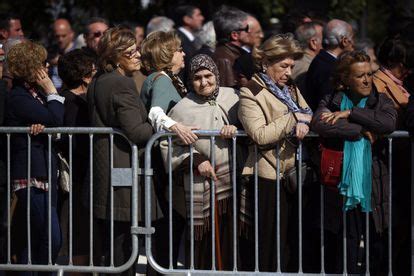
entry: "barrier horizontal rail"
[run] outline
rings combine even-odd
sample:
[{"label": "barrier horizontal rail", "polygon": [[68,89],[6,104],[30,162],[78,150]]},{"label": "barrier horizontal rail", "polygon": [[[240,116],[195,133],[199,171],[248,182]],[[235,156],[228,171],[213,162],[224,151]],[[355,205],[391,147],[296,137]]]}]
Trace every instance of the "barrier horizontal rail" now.
[{"label": "barrier horizontal rail", "polygon": [[[159,264],[153,255],[152,250],[152,234],[146,234],[146,255],[149,263],[157,272],[172,275],[341,275],[350,274],[347,270],[346,258],[347,254],[346,249],[347,234],[344,227],[343,249],[344,253],[343,273],[326,273],[324,267],[324,238],[323,227],[321,227],[321,271],[316,273],[304,272],[302,266],[302,230],[302,185],[298,186],[299,222],[299,242],[301,246],[299,248],[299,269],[297,273],[280,271],[280,254],[277,254],[278,262],[277,271],[273,272],[263,272],[258,270],[258,248],[257,243],[258,237],[255,238],[255,248],[256,256],[252,256],[255,260],[255,268],[251,271],[242,271],[238,269],[237,242],[235,237],[236,245],[233,244],[233,268],[230,270],[219,270],[216,268],[215,255],[214,233],[212,233],[211,243],[212,253],[212,262],[210,270],[200,269],[194,269],[194,250],[193,215],[191,215],[190,236],[190,255],[185,268],[173,268],[172,259],[172,243],[171,239],[172,235],[172,173],[171,162],[172,138],[178,136],[174,133],[166,132],[158,132],[149,140],[146,147],[145,164],[145,171],[152,169],[151,164],[153,146],[160,140],[167,139],[168,143],[169,160],[167,167],[169,178],[167,187],[168,191],[169,225],[169,246],[169,265],[163,266]],[[389,154],[389,185],[390,193],[389,198],[391,203],[389,209],[391,215],[392,208],[391,194],[392,176],[392,145],[393,139],[406,138],[410,137],[409,133],[405,131],[396,131],[384,137],[389,144],[388,148]],[[152,183],[153,174],[145,174],[145,205],[146,210],[150,210],[152,201],[149,193]],[[215,138],[221,135],[219,130],[198,130],[193,132],[200,137],[206,138],[210,137],[210,146],[212,150]],[[366,252],[365,256],[366,274],[369,274],[369,230],[370,226],[369,219],[369,213],[365,214],[366,228]],[[229,145],[230,149],[232,141],[234,149],[237,138],[247,136],[244,131],[237,131],[234,138],[230,141]],[[151,228],[152,224],[151,219],[151,213],[147,211],[145,219],[145,224],[147,228]],[[388,233],[388,248],[392,249],[392,230],[390,226]],[[392,256],[391,251],[388,257],[389,269],[389,275],[392,275]],[[190,168],[192,167],[194,161],[192,155],[193,151],[193,147],[189,145],[190,157]],[[234,196],[233,214],[234,218],[237,214],[236,205],[237,196]],[[304,139],[320,137],[315,133],[309,133]],[[191,214],[193,214],[193,192],[191,184]],[[233,228],[233,233],[237,232],[237,227],[234,219]],[[324,186],[320,187],[321,198],[323,198]],[[323,208],[321,208],[321,225],[323,225]],[[280,206],[277,206],[277,217],[279,221]],[[302,155],[300,154],[298,167],[300,167],[302,162]],[[190,170],[190,183],[193,183],[193,174]],[[302,182],[301,170],[299,170],[299,183]],[[215,193],[211,192],[212,203],[214,201]],[[214,219],[211,219],[211,228],[214,229]],[[214,157],[210,156],[210,161],[213,165]],[[233,187],[234,195],[236,195],[237,188]],[[277,194],[279,197],[279,184],[277,187]],[[211,183],[212,189],[214,191],[214,183]],[[278,230],[278,244],[280,237]],[[281,181],[278,177],[277,184]],[[257,167],[255,175],[257,178]],[[346,224],[346,219],[344,215],[344,221]],[[214,209],[211,215],[213,218]],[[390,217],[390,224],[393,218]],[[257,220],[254,225],[257,227]],[[300,152],[302,147],[300,142]],[[235,174],[232,179],[236,179]],[[256,201],[257,203],[257,195],[255,195]],[[257,192],[257,186],[254,190]]]},{"label": "barrier horizontal rail", "polygon": [[[54,264],[44,265],[10,264],[12,263],[0,264],[0,270],[31,271],[37,271],[58,272],[60,276],[65,272],[116,273],[124,271],[132,266],[135,262],[138,252],[138,234],[145,234],[147,248],[146,254],[150,265],[161,273],[185,275],[191,274],[198,275],[250,275],[254,274],[267,275],[315,275],[322,274],[327,275],[323,271],[320,273],[307,273],[301,272],[297,273],[279,272],[271,272],[247,271],[238,271],[236,267],[233,271],[205,270],[198,270],[193,268],[187,269],[177,269],[165,268],[158,265],[151,252],[151,237],[153,233],[153,229],[151,226],[151,216],[149,212],[145,213],[145,227],[138,227],[136,216],[132,216],[131,226],[132,246],[132,256],[124,265],[116,267],[112,266],[99,266],[91,265],[87,266],[65,265]],[[65,127],[61,128],[45,128],[42,134],[87,134],[92,135],[96,134],[119,135],[125,138],[132,147],[133,156],[137,156],[137,147],[130,142],[122,132],[111,128],[80,128]],[[146,149],[145,164],[145,202],[146,210],[151,210],[151,205],[150,194],[152,174],[151,159],[151,150],[154,143],[159,139],[165,137],[174,137],[175,133],[161,132],[155,134],[148,142]],[[0,134],[28,134],[31,128],[25,127],[0,127]],[[390,146],[389,151],[392,152],[392,138],[409,138],[408,132],[401,131],[397,131],[385,137],[390,141]],[[193,132],[200,136],[208,136],[215,137],[220,136],[220,131],[199,130]],[[134,174],[134,183],[139,181],[137,179],[140,170],[137,163],[132,166],[136,168]],[[132,201],[132,208],[138,212],[138,199]],[[245,131],[237,131],[236,137],[247,137]],[[314,133],[309,133],[305,139],[319,137]],[[133,195],[138,194],[136,184],[132,184]],[[137,157],[132,160],[137,162]],[[331,275],[343,275],[341,274],[328,274]],[[390,230],[389,237],[392,234]]]},{"label": "barrier horizontal rail", "polygon": [[[51,219],[50,210],[51,188],[48,193],[49,198],[48,213],[49,237],[48,248],[49,260],[48,264],[31,264],[31,253],[28,254],[29,263],[17,264],[12,262],[10,248],[11,233],[10,229],[11,225],[10,209],[11,187],[10,176],[11,144],[15,135],[27,134],[27,138],[28,148],[31,149],[31,137],[29,127],[0,127],[0,136],[6,137],[7,143],[3,146],[7,147],[7,207],[7,260],[0,264],[0,271],[25,271],[56,272],[60,275],[66,272],[107,273],[120,273],[132,267],[136,262],[138,254],[138,234],[147,233],[151,233],[151,229],[146,229],[138,226],[138,176],[140,171],[138,161],[138,149],[136,145],[130,142],[127,138],[121,131],[111,128],[71,127],[45,128],[40,135],[47,135],[47,146],[49,154],[48,160],[48,183],[51,183],[51,149],[52,145],[55,141],[52,142],[52,135],[59,134],[68,135],[69,143],[70,183],[72,186],[72,168],[73,170],[72,158],[73,154],[72,149],[73,138],[79,135],[89,136],[89,153],[90,174],[93,175],[93,157],[94,135],[103,135],[109,139],[111,161],[108,160],[111,170],[114,170],[113,163],[114,136],[118,136],[130,145],[131,159],[131,182],[129,186],[131,187],[131,219],[130,223],[131,245],[131,254],[122,265],[115,266],[113,261],[114,255],[113,249],[114,245],[113,236],[113,213],[114,203],[112,198],[110,209],[111,209],[111,228],[110,232],[111,248],[111,261],[109,265],[97,265],[93,264],[93,246],[96,242],[93,237],[93,215],[89,216],[90,229],[89,238],[90,248],[89,265],[77,265],[72,262],[72,230],[73,224],[72,220],[77,219],[72,217],[72,188],[70,188],[69,195],[69,223],[70,233],[69,252],[68,256],[69,260],[69,264],[57,264],[51,262]],[[30,252],[31,235],[30,226],[30,189],[27,189],[28,198],[27,217],[28,215],[27,228],[29,252]],[[88,185],[90,185],[89,208],[89,213],[92,214],[93,180],[91,176]],[[31,150],[28,150],[28,178],[30,177],[31,169]],[[111,184],[110,191],[112,197],[114,187]]]}]

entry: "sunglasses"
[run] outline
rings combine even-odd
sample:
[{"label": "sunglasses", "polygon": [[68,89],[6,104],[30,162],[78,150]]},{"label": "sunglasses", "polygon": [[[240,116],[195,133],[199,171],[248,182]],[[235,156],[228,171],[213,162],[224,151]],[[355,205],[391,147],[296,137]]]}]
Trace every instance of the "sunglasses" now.
[{"label": "sunglasses", "polygon": [[135,49],[137,50],[132,50],[128,52],[124,53],[124,56],[128,58],[132,58],[136,56],[139,51],[139,49]]},{"label": "sunglasses", "polygon": [[249,33],[249,24],[247,24],[246,27],[245,27],[235,30],[237,32],[242,32],[245,31],[243,32]]},{"label": "sunglasses", "polygon": [[100,31],[92,33],[92,35],[94,38],[98,38],[102,36],[103,34],[103,32]]}]

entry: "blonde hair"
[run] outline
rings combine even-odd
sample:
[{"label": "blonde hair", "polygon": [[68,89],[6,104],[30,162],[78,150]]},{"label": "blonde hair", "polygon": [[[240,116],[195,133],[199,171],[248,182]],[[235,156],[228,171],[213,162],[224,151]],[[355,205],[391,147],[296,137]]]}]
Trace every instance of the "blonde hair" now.
[{"label": "blonde hair", "polygon": [[298,42],[294,39],[292,34],[288,33],[286,34],[274,35],[269,38],[260,46],[253,49],[252,54],[255,64],[258,70],[263,69],[263,65],[272,64],[276,62],[280,61],[286,58],[291,58],[295,60],[302,58],[304,53]]},{"label": "blonde hair", "polygon": [[134,33],[130,30],[124,27],[117,26],[109,29],[105,31],[98,45],[97,52],[99,58],[98,61],[99,68],[104,71],[109,72],[115,70],[123,54],[128,48],[132,46],[136,43],[136,39]]},{"label": "blonde hair", "polygon": [[171,69],[172,65],[172,61],[174,54],[179,48],[181,44],[181,40],[180,39],[175,31],[163,32],[165,31],[157,31],[148,35],[143,41],[141,45],[141,58],[143,63],[145,67],[148,71],[159,71],[164,70]]},{"label": "blonde hair", "polygon": [[24,41],[24,42],[14,45],[10,50],[7,55],[7,59],[8,69],[13,78],[20,79],[30,83],[34,83],[37,78],[37,70],[41,69],[45,64],[47,56],[47,52],[45,48],[41,45],[30,41]]}]

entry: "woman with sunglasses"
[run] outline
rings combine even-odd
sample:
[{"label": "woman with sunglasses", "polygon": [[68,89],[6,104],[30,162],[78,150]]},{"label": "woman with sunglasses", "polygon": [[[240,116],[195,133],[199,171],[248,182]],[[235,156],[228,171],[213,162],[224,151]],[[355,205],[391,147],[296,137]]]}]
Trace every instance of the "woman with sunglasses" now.
[{"label": "woman with sunglasses", "polygon": [[[114,27],[105,32],[98,45],[98,71],[88,88],[87,96],[89,111],[89,119],[93,127],[113,127],[121,130],[131,142],[137,144],[139,148],[143,148],[152,134],[152,127],[147,121],[147,113],[145,107],[138,95],[134,81],[131,77],[134,72],[140,69],[141,65],[140,54],[137,49],[134,33],[128,29],[120,27]],[[101,260],[104,255],[105,265],[110,265],[110,244],[108,243],[110,235],[110,225],[111,219],[110,214],[111,206],[110,195],[111,187],[110,140],[108,135],[96,135],[94,143],[94,161],[95,167],[93,171],[93,210],[95,222],[95,240],[102,241],[95,244],[96,251],[94,255]],[[114,242],[114,266],[124,265],[131,255],[131,237],[130,232],[131,208],[131,187],[116,187],[113,192]],[[131,155],[130,144],[120,136],[115,135],[113,145],[113,168],[131,168]],[[124,275],[135,275],[134,266],[122,274]]]}]

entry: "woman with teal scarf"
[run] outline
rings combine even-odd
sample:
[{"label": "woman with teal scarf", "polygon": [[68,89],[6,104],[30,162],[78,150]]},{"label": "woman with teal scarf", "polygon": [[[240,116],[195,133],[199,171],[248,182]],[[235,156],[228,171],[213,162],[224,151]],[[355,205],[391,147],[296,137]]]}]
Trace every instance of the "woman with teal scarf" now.
[{"label": "woman with teal scarf", "polygon": [[397,114],[390,99],[376,91],[372,84],[372,75],[369,56],[362,52],[355,51],[342,54],[338,59],[333,79],[336,89],[333,94],[327,96],[321,101],[312,121],[311,128],[322,137],[322,144],[326,148],[343,151],[342,173],[337,188],[325,189],[325,240],[326,250],[325,256],[337,256],[326,262],[331,265],[332,272],[342,272],[342,247],[337,245],[342,243],[342,213],[346,210],[347,244],[347,271],[351,273],[361,273],[365,271],[365,249],[361,245],[366,244],[365,237],[366,230],[365,219],[365,213],[370,212],[370,269],[371,273],[387,271],[387,248],[386,243],[389,214],[388,209],[388,200],[389,192],[387,154],[386,150],[387,142],[380,137],[395,130]]}]

